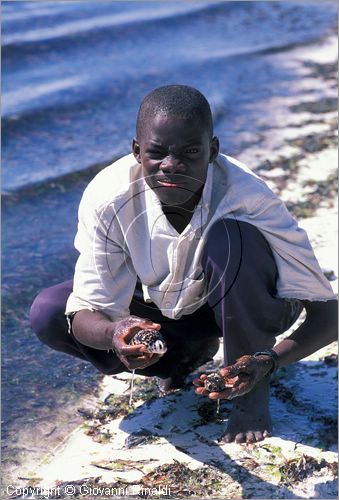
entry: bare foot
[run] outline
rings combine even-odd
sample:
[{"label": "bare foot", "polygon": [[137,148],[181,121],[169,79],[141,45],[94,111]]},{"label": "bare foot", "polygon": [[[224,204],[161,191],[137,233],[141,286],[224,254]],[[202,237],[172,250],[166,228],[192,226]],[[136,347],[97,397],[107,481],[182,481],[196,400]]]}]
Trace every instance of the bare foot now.
[{"label": "bare foot", "polygon": [[219,441],[222,443],[229,443],[234,441],[237,443],[251,443],[260,441],[269,436],[271,431],[271,421],[268,404],[269,404],[269,379],[267,378],[256,386],[252,391],[245,395],[234,399],[234,404],[226,431]]}]

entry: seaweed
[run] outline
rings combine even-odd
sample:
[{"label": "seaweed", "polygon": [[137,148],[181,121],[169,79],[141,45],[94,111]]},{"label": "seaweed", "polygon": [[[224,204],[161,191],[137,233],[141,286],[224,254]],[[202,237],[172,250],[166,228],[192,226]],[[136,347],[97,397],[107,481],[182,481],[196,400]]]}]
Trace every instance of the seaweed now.
[{"label": "seaweed", "polygon": [[90,463],[95,467],[106,470],[111,470],[117,472],[123,472],[127,470],[136,470],[143,471],[144,466],[155,460],[151,459],[145,460],[139,460],[135,461],[135,460],[120,459],[113,461],[107,460],[103,460]]},{"label": "seaweed", "polygon": [[337,475],[337,464],[328,462],[324,459],[318,460],[316,458],[303,454],[302,453],[301,457],[293,458],[287,461],[279,467],[279,471],[281,474],[281,482],[284,484],[289,485],[296,482],[302,481],[311,475],[315,472],[320,470],[326,467],[330,470],[332,475]]},{"label": "seaweed", "polygon": [[136,446],[141,445],[149,444],[159,439],[158,435],[151,432],[146,429],[143,428],[138,431],[131,433],[126,439],[124,444],[124,448],[128,449],[136,447]]},{"label": "seaweed", "polygon": [[338,366],[338,354],[332,353],[332,354],[325,356],[324,359],[325,364],[326,364],[329,366]]},{"label": "seaweed", "polygon": [[307,101],[299,103],[300,104],[290,106],[291,111],[299,113],[300,112],[308,112],[314,114],[322,113],[326,113],[337,110],[337,98],[333,97],[324,97],[315,101]]},{"label": "seaweed", "polygon": [[[193,470],[178,461],[174,461],[174,463],[164,464],[158,467],[143,477],[141,481],[142,485],[150,490],[162,486],[167,485],[170,491],[171,496],[182,498],[193,496],[205,498],[219,493],[222,486],[222,476],[219,469],[211,466],[207,467],[203,467]],[[151,496],[151,494],[146,496]]]}]

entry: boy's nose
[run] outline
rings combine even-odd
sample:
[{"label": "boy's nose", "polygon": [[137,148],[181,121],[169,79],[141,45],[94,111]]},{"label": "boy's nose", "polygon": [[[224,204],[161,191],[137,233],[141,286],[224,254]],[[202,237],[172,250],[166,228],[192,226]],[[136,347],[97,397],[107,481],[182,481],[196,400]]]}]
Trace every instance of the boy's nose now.
[{"label": "boy's nose", "polygon": [[183,166],[181,163],[180,158],[179,158],[172,154],[170,154],[161,162],[161,167],[163,170],[167,170],[173,172],[183,168]]}]

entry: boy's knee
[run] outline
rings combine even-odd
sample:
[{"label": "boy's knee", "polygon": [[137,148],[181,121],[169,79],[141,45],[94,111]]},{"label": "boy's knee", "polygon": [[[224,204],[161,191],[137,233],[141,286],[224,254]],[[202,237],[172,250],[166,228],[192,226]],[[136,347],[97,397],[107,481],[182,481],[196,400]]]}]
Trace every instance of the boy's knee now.
[{"label": "boy's knee", "polygon": [[53,300],[53,293],[50,293],[53,287],[44,290],[38,294],[31,307],[29,316],[31,328],[42,342],[50,346],[53,346],[53,340],[57,338],[56,333],[55,335],[56,330],[60,330],[62,320],[64,320],[66,326],[67,322],[64,316],[64,310],[63,305],[61,305],[55,300]]},{"label": "boy's knee", "polygon": [[229,260],[231,253],[236,252],[239,256],[239,251],[241,248],[240,225],[238,221],[231,219],[222,219],[213,224],[213,225],[208,232],[207,238],[203,253],[203,262],[206,262],[206,259],[211,258],[214,262],[218,262],[222,265]]},{"label": "boy's knee", "polygon": [[203,260],[211,256],[213,261],[219,263],[224,266],[231,261],[240,261],[245,253],[246,259],[256,257],[257,252],[262,252],[266,254],[271,251],[265,239],[259,230],[253,225],[243,221],[239,221],[235,219],[221,219],[214,224],[209,231],[203,255]]}]

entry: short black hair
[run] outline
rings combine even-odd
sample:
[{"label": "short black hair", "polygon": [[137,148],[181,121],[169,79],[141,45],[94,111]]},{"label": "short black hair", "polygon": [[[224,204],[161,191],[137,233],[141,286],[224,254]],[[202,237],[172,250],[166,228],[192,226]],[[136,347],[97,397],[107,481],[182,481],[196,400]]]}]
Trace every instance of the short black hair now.
[{"label": "short black hair", "polygon": [[192,87],[184,85],[167,85],[155,89],[145,96],[140,106],[137,117],[136,126],[137,139],[141,137],[142,131],[150,118],[160,114],[166,116],[175,116],[184,119],[196,119],[200,120],[202,126],[205,127],[212,139],[213,133],[213,120],[210,106],[207,100],[201,92]]}]

